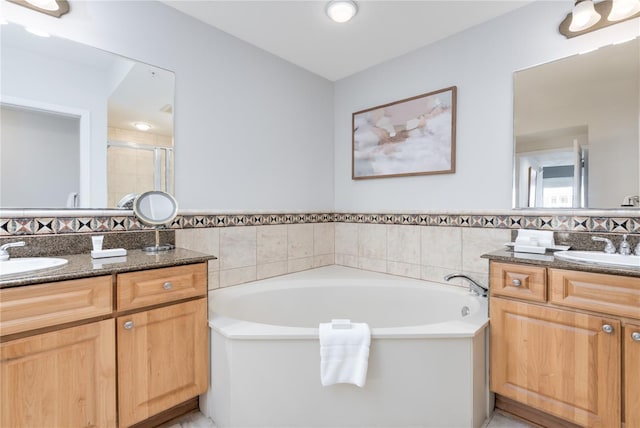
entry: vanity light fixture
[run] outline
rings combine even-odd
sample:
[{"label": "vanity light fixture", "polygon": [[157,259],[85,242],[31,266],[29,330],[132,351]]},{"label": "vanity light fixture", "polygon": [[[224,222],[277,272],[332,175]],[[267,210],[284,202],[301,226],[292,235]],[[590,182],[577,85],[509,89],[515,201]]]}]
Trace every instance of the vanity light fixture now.
[{"label": "vanity light fixture", "polygon": [[147,131],[151,129],[153,127],[147,123],[141,122],[137,122],[132,125],[135,127],[135,128],[141,131]]},{"label": "vanity light fixture", "polygon": [[577,0],[571,13],[569,13],[559,26],[559,32],[568,38],[570,38],[594,31],[628,20],[640,17],[640,0],[604,0],[596,3],[592,0]]},{"label": "vanity light fixture", "polygon": [[333,0],[328,3],[326,10],[327,15],[334,21],[338,23],[343,23],[348,21],[352,19],[356,14],[358,10],[357,6],[355,2],[351,0]]},{"label": "vanity light fixture", "polygon": [[7,0],[13,3],[26,7],[30,9],[50,15],[58,18],[70,11],[69,4],[67,0]]},{"label": "vanity light fixture", "polygon": [[577,32],[582,31],[594,25],[601,19],[601,15],[597,12],[596,12],[594,4],[592,0],[577,1],[573,9],[571,23],[568,29],[573,32]]},{"label": "vanity light fixture", "polygon": [[640,0],[612,0],[612,7],[607,19],[610,21],[615,22],[628,18],[640,12]]}]

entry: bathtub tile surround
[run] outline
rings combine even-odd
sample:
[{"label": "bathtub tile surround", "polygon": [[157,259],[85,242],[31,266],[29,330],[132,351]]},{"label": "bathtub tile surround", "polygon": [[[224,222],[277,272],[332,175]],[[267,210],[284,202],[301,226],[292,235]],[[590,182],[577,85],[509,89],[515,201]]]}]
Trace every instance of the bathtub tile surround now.
[{"label": "bathtub tile surround", "polygon": [[176,230],[176,246],[184,248],[219,255],[219,261],[209,263],[209,279],[210,289],[229,286],[327,265],[334,264],[334,225],[330,223],[311,223],[305,224],[261,225],[257,226],[236,226],[220,228],[200,228]]},{"label": "bathtub tile surround", "polygon": [[[511,237],[511,231],[507,229],[500,229],[430,226],[336,223],[336,239],[335,264],[444,283],[443,277],[448,273],[463,272],[470,275],[484,284],[488,284],[488,262],[479,256],[502,247],[504,243],[509,242]],[[449,284],[462,285],[458,279]]]}]

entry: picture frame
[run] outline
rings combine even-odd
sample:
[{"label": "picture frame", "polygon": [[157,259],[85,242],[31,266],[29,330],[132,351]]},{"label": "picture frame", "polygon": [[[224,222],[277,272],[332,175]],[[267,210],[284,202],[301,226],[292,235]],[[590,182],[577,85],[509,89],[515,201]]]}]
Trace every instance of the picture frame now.
[{"label": "picture frame", "polygon": [[352,114],[352,180],[395,177],[455,173],[456,108],[457,86],[452,86],[424,94],[359,111]]}]

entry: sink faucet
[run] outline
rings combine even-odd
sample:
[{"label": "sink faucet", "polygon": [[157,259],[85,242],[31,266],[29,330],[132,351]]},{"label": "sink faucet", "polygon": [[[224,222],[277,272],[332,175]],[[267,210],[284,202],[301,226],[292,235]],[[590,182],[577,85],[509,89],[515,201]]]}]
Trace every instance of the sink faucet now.
[{"label": "sink faucet", "polygon": [[596,241],[605,242],[606,244],[604,250],[604,252],[608,254],[612,254],[616,253],[616,249],[611,240],[606,238],[595,236],[591,238],[593,239],[591,240]]},{"label": "sink faucet", "polygon": [[467,280],[469,283],[469,291],[474,294],[478,296],[487,297],[488,293],[488,289],[480,284],[472,278],[464,274],[458,273],[452,273],[454,274],[449,274],[444,277],[445,280],[448,281],[454,278],[461,278]]},{"label": "sink faucet", "polygon": [[21,247],[25,245],[25,241],[19,241],[17,242],[13,242],[0,245],[0,261],[4,261],[9,260],[10,256],[7,250],[8,248],[15,247]]},{"label": "sink faucet", "polygon": [[631,253],[631,246],[627,240],[627,234],[623,234],[623,239],[619,247],[619,253],[622,255],[630,255]]}]

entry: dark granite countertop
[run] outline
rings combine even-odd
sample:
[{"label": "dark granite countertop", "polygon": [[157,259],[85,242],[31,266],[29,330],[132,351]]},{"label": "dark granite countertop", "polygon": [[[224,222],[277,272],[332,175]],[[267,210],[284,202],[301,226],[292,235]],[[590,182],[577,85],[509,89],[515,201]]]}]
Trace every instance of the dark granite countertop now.
[{"label": "dark granite countertop", "polygon": [[513,263],[518,263],[548,267],[562,269],[582,271],[597,273],[613,274],[640,278],[640,269],[628,267],[618,267],[592,264],[588,263],[580,263],[561,260],[554,257],[553,252],[548,251],[546,254],[515,253],[514,251],[505,249],[506,250],[500,250],[482,255],[482,258],[500,262]]},{"label": "dark granite countertop", "polygon": [[79,254],[60,256],[55,257],[67,259],[68,263],[60,267],[24,274],[18,274],[0,279],[0,288],[23,286],[49,282],[105,275],[116,273],[175,266],[201,262],[217,258],[214,256],[185,249],[177,248],[172,250],[155,254],[146,253],[141,250],[128,250],[127,255],[122,257],[92,259],[90,254]]}]

